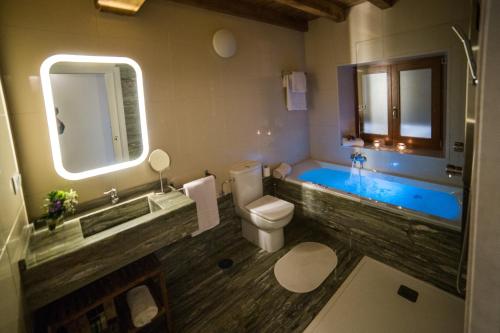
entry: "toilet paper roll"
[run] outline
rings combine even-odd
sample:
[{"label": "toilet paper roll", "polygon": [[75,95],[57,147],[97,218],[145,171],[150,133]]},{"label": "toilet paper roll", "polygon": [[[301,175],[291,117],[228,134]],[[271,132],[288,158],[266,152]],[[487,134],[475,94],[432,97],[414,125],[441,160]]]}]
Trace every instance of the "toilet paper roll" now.
[{"label": "toilet paper roll", "polygon": [[263,177],[266,178],[264,177],[269,177],[271,175],[271,171],[269,166],[265,165],[267,166],[264,166],[263,171]]}]

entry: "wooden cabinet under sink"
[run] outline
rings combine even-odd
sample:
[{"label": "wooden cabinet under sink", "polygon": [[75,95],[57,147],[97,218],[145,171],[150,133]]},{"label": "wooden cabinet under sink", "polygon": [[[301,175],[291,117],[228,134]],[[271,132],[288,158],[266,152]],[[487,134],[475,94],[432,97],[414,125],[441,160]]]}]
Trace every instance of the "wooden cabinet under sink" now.
[{"label": "wooden cabinet under sink", "polygon": [[[151,254],[57,300],[38,310],[35,319],[35,332],[59,333],[114,332],[172,332],[172,321],[169,309],[165,275],[156,256]],[[133,326],[126,299],[127,291],[140,285],[147,285],[158,308],[158,313],[151,323],[140,328]]]}]

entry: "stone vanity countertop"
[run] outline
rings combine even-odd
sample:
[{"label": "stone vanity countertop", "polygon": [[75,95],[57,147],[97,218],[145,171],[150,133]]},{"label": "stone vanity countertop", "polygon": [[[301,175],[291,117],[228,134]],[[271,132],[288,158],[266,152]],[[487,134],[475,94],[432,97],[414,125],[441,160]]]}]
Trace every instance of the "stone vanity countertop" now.
[{"label": "stone vanity countertop", "polygon": [[36,309],[53,301],[138,259],[191,234],[198,229],[196,206],[195,202],[191,199],[179,192],[170,192],[152,200],[160,209],[108,229],[85,238],[78,218],[67,221],[54,232],[44,229],[37,231],[32,231],[25,255],[19,264],[26,302],[31,309]]}]

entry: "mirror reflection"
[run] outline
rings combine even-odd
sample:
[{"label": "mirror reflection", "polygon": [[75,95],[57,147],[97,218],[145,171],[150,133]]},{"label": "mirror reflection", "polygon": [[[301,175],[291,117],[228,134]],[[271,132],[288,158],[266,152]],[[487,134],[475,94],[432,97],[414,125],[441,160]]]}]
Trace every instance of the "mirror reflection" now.
[{"label": "mirror reflection", "polygon": [[124,63],[62,62],[54,63],[50,68],[49,75],[57,127],[57,132],[62,165],[65,170],[71,173],[79,173],[138,159],[143,153],[143,134],[141,128],[141,117],[139,108],[138,83],[136,70],[129,64]]}]

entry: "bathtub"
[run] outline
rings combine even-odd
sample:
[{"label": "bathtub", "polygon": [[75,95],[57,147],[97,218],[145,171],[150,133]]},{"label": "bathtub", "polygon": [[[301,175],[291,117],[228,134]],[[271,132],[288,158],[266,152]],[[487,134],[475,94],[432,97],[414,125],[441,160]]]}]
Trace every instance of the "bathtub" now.
[{"label": "bathtub", "polygon": [[328,192],[332,194],[390,211],[407,217],[446,227],[459,232],[461,228],[461,206],[462,192],[460,188],[394,176],[364,169],[351,168],[330,163],[312,160],[308,160],[293,166],[292,172],[285,180],[291,182],[298,183],[304,186]]}]

